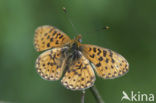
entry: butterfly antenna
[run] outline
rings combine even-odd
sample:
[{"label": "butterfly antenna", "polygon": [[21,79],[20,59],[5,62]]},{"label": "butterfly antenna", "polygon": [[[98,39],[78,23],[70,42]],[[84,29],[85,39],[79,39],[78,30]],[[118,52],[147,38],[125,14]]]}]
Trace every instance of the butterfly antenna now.
[{"label": "butterfly antenna", "polygon": [[109,26],[106,26],[101,29],[108,30],[111,28]]},{"label": "butterfly antenna", "polygon": [[106,30],[106,31],[110,29],[110,26],[104,26],[100,28],[96,28],[95,26],[95,29],[91,31],[85,33],[88,34],[95,32],[99,32],[104,31]]},{"label": "butterfly antenna", "polygon": [[62,8],[62,9],[66,15],[66,17],[72,26],[74,30],[78,35],[79,33],[74,25],[72,21],[69,17],[69,15],[65,7]]},{"label": "butterfly antenna", "polygon": [[99,29],[96,29],[96,31],[107,30],[111,29],[110,28],[109,26],[105,26]]}]

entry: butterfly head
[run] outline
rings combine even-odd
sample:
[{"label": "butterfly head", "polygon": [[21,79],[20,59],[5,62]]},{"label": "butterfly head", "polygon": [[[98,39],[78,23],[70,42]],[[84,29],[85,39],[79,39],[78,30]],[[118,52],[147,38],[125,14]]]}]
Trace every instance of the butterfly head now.
[{"label": "butterfly head", "polygon": [[81,41],[81,35],[79,35],[71,41],[69,46],[71,51],[75,51],[76,49],[76,51],[80,49]]},{"label": "butterfly head", "polygon": [[73,49],[78,48],[80,47],[81,40],[82,42],[81,37],[83,36],[79,35],[73,39],[70,44],[71,44],[70,47],[75,48]]},{"label": "butterfly head", "polygon": [[74,42],[78,42],[81,43],[82,41],[81,37],[82,38],[81,34],[80,33],[74,40],[76,41]]}]

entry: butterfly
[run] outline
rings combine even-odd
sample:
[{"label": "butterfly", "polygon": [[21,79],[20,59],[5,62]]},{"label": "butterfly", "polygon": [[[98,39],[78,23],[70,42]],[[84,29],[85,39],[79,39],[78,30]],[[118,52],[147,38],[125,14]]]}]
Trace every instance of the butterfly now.
[{"label": "butterfly", "polygon": [[41,54],[40,54],[36,61],[36,64],[35,64],[37,71],[42,78],[46,80],[54,81],[59,80],[62,76],[61,83],[67,88],[73,90],[84,90],[88,88],[93,86],[96,79],[95,74],[95,73],[100,77],[106,79],[113,79],[122,76],[127,73],[129,69],[129,65],[127,61],[124,57],[117,53],[109,49],[104,48],[99,46],[87,44],[81,44],[81,35],[79,35],[75,38],[74,39],[70,39],[65,33],[58,29],[52,26],[46,25],[37,28],[35,32],[34,40],[34,44],[35,48],[38,52],[45,51]]}]

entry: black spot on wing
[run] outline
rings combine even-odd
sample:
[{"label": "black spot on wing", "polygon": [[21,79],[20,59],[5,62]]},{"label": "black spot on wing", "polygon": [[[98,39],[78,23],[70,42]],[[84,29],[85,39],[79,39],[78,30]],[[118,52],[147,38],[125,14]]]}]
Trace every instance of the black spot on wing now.
[{"label": "black spot on wing", "polygon": [[52,39],[51,37],[50,42],[53,42],[53,38]]},{"label": "black spot on wing", "polygon": [[89,56],[92,58],[94,58],[95,55],[93,54]]},{"label": "black spot on wing", "polygon": [[55,38],[56,38],[60,35],[58,33]]},{"label": "black spot on wing", "polygon": [[96,52],[96,48],[93,48],[93,51]]},{"label": "black spot on wing", "polygon": [[47,39],[49,39],[51,37],[48,35]]},{"label": "black spot on wing", "polygon": [[62,35],[58,38],[60,39],[64,36]]},{"label": "black spot on wing", "polygon": [[50,34],[52,32],[54,28],[51,28],[49,31]]},{"label": "black spot on wing", "polygon": [[100,67],[101,65],[101,63],[99,63],[95,65],[97,66],[95,67]]},{"label": "black spot on wing", "polygon": [[54,30],[53,36],[58,33],[56,31],[55,32]]},{"label": "black spot on wing", "polygon": [[104,59],[101,57],[97,60],[102,61]]},{"label": "black spot on wing", "polygon": [[99,48],[97,49],[98,51],[97,55],[100,55],[101,54],[101,50]]},{"label": "black spot on wing", "polygon": [[55,43],[55,44],[59,44],[58,39]]},{"label": "black spot on wing", "polygon": [[112,57],[112,63],[115,63],[115,61]]},{"label": "black spot on wing", "polygon": [[109,56],[112,57],[113,55],[112,51],[110,50],[108,50],[110,54]]},{"label": "black spot on wing", "polygon": [[103,50],[103,56],[106,57],[107,51]]},{"label": "black spot on wing", "polygon": [[109,61],[109,59],[107,57],[105,62],[108,63]]},{"label": "black spot on wing", "polygon": [[93,48],[89,48],[89,51],[93,50],[91,49]]},{"label": "black spot on wing", "polygon": [[50,43],[49,44],[48,42],[47,47],[50,47]]}]

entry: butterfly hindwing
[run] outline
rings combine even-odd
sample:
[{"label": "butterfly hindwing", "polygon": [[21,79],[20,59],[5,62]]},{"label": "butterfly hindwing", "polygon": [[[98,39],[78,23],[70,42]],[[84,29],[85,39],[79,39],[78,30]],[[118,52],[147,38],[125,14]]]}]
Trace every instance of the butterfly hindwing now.
[{"label": "butterfly hindwing", "polygon": [[62,53],[62,51],[66,49],[65,47],[63,48],[55,48],[44,52],[37,58],[36,63],[36,67],[37,71],[42,78],[48,80],[56,80],[60,79],[60,78],[62,75],[64,69],[65,57]]},{"label": "butterfly hindwing", "polygon": [[84,44],[82,45],[82,49],[84,56],[85,56],[89,59],[95,68],[95,70],[98,76],[99,76],[106,79],[111,79],[116,78],[123,75],[128,72],[129,68],[129,65],[125,58],[123,57],[119,54],[111,50],[97,46],[93,45]]},{"label": "butterfly hindwing", "polygon": [[35,32],[34,43],[35,48],[37,51],[41,51],[56,47],[60,47],[64,45],[69,42],[70,42],[71,39],[64,33],[58,29],[52,26],[44,25],[45,26],[41,26],[37,28]]},{"label": "butterfly hindwing", "polygon": [[68,64],[67,65],[67,69],[63,78],[61,81],[63,85],[69,89],[74,90],[83,90],[90,87],[94,84],[95,79],[95,75],[93,70],[87,58],[84,57],[81,53],[80,51],[80,55],[79,59],[72,61]]}]

